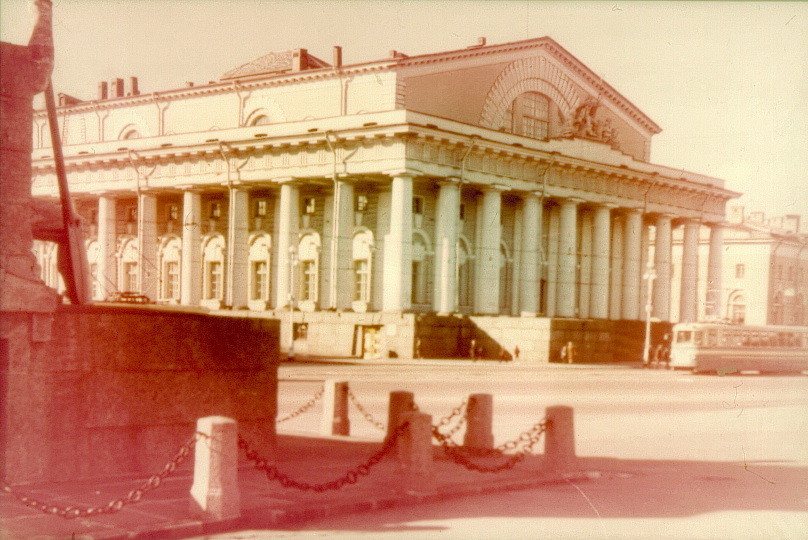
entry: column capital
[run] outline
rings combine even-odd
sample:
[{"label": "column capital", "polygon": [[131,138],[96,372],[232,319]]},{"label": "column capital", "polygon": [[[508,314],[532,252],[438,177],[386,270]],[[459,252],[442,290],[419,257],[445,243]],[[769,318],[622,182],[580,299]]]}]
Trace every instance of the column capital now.
[{"label": "column capital", "polygon": [[596,209],[599,208],[603,208],[611,211],[619,207],[618,206],[618,205],[614,203],[610,202],[597,202],[589,201],[589,203],[592,207]]},{"label": "column capital", "polygon": [[272,179],[272,183],[280,185],[288,184],[293,185],[299,185],[303,183],[305,179],[298,177],[294,177],[288,176],[290,177],[279,177]]},{"label": "column capital", "polygon": [[477,186],[480,191],[485,192],[497,192],[501,193],[512,189],[508,186],[500,184],[486,184],[484,185]]},{"label": "column capital", "polygon": [[559,197],[555,200],[560,204],[575,204],[577,205],[586,202],[585,200],[580,198],[574,197]]},{"label": "column capital", "polygon": [[423,176],[422,172],[414,169],[406,168],[401,169],[395,169],[388,171],[386,171],[383,173],[392,178],[395,177],[408,177],[413,178]]},{"label": "column capital", "polygon": [[446,177],[441,177],[436,180],[436,182],[440,187],[447,186],[460,186],[460,178],[453,176],[448,176]]}]

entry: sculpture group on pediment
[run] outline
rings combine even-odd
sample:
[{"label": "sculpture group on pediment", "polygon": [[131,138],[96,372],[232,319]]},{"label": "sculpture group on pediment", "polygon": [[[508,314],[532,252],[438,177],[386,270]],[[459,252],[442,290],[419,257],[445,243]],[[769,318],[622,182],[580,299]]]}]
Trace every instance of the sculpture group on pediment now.
[{"label": "sculpture group on pediment", "polygon": [[611,119],[599,120],[595,119],[596,113],[600,105],[599,101],[594,98],[589,98],[576,108],[575,112],[569,120],[563,135],[570,137],[577,137],[589,139],[608,144],[614,147],[618,147],[617,131],[611,124]]}]

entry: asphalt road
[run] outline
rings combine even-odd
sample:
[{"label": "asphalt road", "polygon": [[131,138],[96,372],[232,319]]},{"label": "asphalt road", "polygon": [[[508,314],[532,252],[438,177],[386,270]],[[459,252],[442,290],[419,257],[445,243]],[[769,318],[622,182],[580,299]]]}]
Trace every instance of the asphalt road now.
[{"label": "asphalt road", "polygon": [[[511,439],[541,418],[547,405],[571,405],[575,412],[576,448],[589,479],[535,489],[336,518],[308,524],[298,530],[233,532],[220,538],[352,537],[380,538],[801,538],[808,534],[808,376],[696,376],[683,372],[601,367],[563,366],[528,367],[494,364],[423,366],[351,366],[286,364],[280,370],[279,417],[296,410],[316,392],[324,378],[348,380],[353,394],[373,418],[385,422],[388,394],[392,390],[412,390],[420,408],[437,419],[449,413],[470,392],[493,393],[495,445]],[[281,432],[317,432],[322,404],[318,402],[310,410],[278,426]],[[351,410],[351,436],[378,439],[383,435],[352,405]]]}]

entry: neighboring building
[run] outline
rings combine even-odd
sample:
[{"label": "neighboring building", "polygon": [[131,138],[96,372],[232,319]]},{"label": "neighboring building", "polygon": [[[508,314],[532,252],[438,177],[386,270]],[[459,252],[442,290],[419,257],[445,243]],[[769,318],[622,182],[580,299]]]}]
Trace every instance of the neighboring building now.
[{"label": "neighboring building", "polygon": [[[753,212],[746,215],[742,206],[732,206],[722,235],[724,243],[720,317],[735,323],[754,325],[763,325],[767,324],[808,326],[808,232],[801,217],[793,214],[766,219],[762,212]],[[708,238],[703,233],[700,244],[700,261],[706,260],[709,247]],[[703,263],[700,268],[700,288],[707,288],[706,268]],[[674,239],[674,253],[681,252],[681,240]],[[700,306],[699,319],[707,319],[705,306]]]},{"label": "neighboring building", "polygon": [[[550,333],[556,320],[613,321],[599,325],[603,352],[612,333],[643,319],[647,292],[642,276],[648,259],[651,232],[666,241],[653,257],[658,276],[653,293],[654,317],[671,320],[671,229],[683,225],[688,245],[677,318],[695,320],[699,303],[696,271],[699,224],[723,224],[726,201],[739,195],[724,188],[722,180],[650,163],[651,139],[661,129],[639,109],[549,37],[487,47],[484,40],[468,49],[409,57],[394,50],[387,59],[345,66],[338,46],[329,65],[302,49],[268,54],[226,73],[218,82],[141,95],[135,78],[99,84],[98,100],[84,102],[62,95],[61,119],[72,194],[88,225],[88,249],[98,300],[116,291],[136,291],[157,301],[283,317],[291,299],[298,309],[293,330],[297,352],[338,355],[466,355],[470,342],[482,343],[486,356],[520,349],[520,359],[548,360],[562,337]],[[55,195],[55,180],[44,113],[35,117],[34,192],[41,196]],[[720,273],[720,233],[711,242],[711,272]],[[46,277],[50,273],[52,253],[43,248],[41,258]]]}]

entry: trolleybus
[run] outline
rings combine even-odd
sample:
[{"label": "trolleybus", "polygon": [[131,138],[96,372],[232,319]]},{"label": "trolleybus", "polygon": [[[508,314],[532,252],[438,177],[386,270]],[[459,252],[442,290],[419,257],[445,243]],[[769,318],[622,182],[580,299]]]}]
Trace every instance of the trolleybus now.
[{"label": "trolleybus", "polygon": [[670,367],[676,369],[690,369],[694,372],[729,373],[746,371],[771,372],[801,372],[808,371],[808,327],[776,326],[750,326],[714,323],[681,323],[674,326],[670,357]]}]

